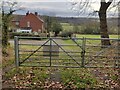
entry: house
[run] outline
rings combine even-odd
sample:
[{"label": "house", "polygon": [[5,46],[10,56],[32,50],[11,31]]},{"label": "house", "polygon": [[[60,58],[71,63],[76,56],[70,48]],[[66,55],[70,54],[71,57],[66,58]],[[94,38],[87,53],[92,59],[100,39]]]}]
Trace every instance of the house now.
[{"label": "house", "polygon": [[11,23],[12,23],[11,27],[12,25],[11,29],[14,31],[12,32],[17,32],[17,29],[19,29],[19,24],[20,20],[26,15],[13,15],[13,19]]},{"label": "house", "polygon": [[46,33],[46,30],[44,28],[44,22],[39,16],[37,12],[33,13],[35,14],[27,12],[26,15],[22,16],[22,18],[20,17],[19,16],[17,20],[14,19],[12,22],[14,23],[14,27],[15,25],[17,29],[16,32],[29,33],[34,33],[36,35],[42,33]]}]

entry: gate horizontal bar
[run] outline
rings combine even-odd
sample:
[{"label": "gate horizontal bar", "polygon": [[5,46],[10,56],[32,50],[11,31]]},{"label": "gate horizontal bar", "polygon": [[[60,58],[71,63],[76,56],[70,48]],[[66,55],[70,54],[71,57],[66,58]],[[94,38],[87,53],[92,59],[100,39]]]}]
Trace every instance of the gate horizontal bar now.
[{"label": "gate horizontal bar", "polygon": [[[71,66],[59,65],[55,65],[53,66],[53,65],[50,67],[55,67],[64,68],[120,68],[120,67],[116,67],[112,66],[103,67],[99,66],[100,67],[96,66],[83,66],[85,67],[77,66]],[[49,67],[51,66],[39,65],[38,66],[32,65],[22,65],[21,63],[21,68],[22,66],[29,67]]]},{"label": "gate horizontal bar", "polygon": [[[40,46],[44,44],[19,44],[19,45],[32,46]],[[75,44],[58,44],[61,46],[78,46]],[[45,44],[47,45],[43,45],[46,46],[51,46],[49,44]],[[54,45],[54,44],[53,43],[53,45]]]},{"label": "gate horizontal bar", "polygon": [[[85,38],[88,40],[118,40],[119,42],[120,39],[118,38]],[[48,37],[26,37],[20,36],[16,36],[20,39],[36,39],[34,38],[39,39],[48,39],[48,38]],[[49,37],[49,38],[50,38],[55,39],[73,39],[78,40],[76,39],[83,40],[83,38],[70,37]]]},{"label": "gate horizontal bar", "polygon": [[[58,37],[49,37],[51,38],[43,37],[26,37],[18,36],[17,39],[16,52],[19,52],[15,54],[17,58],[16,61],[18,61],[21,66],[36,66],[45,67],[61,67],[80,68],[118,68],[119,62],[118,64],[120,57],[116,55],[119,54],[119,50],[114,53],[111,52],[110,54],[112,54],[110,59],[108,53],[107,55],[107,51],[110,49],[112,49],[116,50],[119,48],[116,43],[119,41],[120,41],[120,39],[106,38],[74,38],[76,37],[71,38],[65,37],[66,38]],[[111,43],[114,44],[110,46],[104,45],[100,45],[99,43],[95,44],[90,42],[91,40],[93,43],[93,40],[99,41],[102,40],[111,40]],[[45,51],[45,50],[43,49],[47,47],[42,48],[40,48],[44,46],[51,46],[47,48],[49,49]],[[52,50],[54,47],[55,44],[58,48],[56,52],[56,50]],[[27,38],[29,41],[29,43],[23,42],[21,42],[26,40]],[[65,40],[69,40],[70,42],[70,43],[65,42]],[[61,40],[64,40],[62,44]],[[47,64],[48,65],[43,65],[43,64]],[[63,64],[64,65],[59,65],[59,64]],[[60,40],[60,42],[58,41],[56,40]],[[45,53],[47,54],[49,55],[45,55]],[[33,41],[35,40],[35,43]],[[38,41],[40,42],[36,43]],[[30,48],[28,47],[31,46]],[[54,54],[56,53],[57,55]],[[44,42],[43,40],[44,38]],[[31,43],[30,41],[31,39]],[[47,40],[47,44],[46,42]],[[32,63],[30,64],[28,63]],[[24,47],[25,46],[27,47]],[[34,47],[35,46],[37,47]],[[36,63],[38,64],[35,64]],[[68,66],[65,66],[66,65]],[[71,66],[72,65],[74,66]],[[33,63],[33,65],[32,64]]]}]

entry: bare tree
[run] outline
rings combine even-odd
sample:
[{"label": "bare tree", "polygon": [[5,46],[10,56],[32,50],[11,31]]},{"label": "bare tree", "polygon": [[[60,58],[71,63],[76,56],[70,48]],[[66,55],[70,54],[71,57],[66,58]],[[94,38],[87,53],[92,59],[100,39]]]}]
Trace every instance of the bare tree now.
[{"label": "bare tree", "polygon": [[8,37],[9,39],[8,35],[9,25],[11,21],[12,17],[12,14],[17,11],[22,9],[23,8],[18,8],[17,6],[17,2],[11,2],[13,1],[4,2],[3,0],[1,8],[2,10],[2,43],[3,49],[3,53],[6,53],[6,49],[8,45]]},{"label": "bare tree", "polygon": [[[109,38],[108,30],[107,25],[107,13],[109,7],[111,10],[110,4],[112,7],[116,7],[118,4],[119,3],[120,3],[120,1],[118,2],[117,2],[114,0],[108,0],[106,3],[106,0],[100,0],[99,4],[100,2],[100,7],[98,11],[95,10],[94,13],[97,12],[99,16],[100,24],[100,30],[101,38]],[[73,8],[77,6],[78,10],[79,8],[78,12],[80,13],[82,11],[83,12],[84,11],[85,13],[86,8],[89,9],[90,9],[91,5],[90,6],[91,2],[94,3],[94,0],[85,0],[87,1],[81,0],[77,0],[77,2],[75,2],[75,0],[72,2],[72,4]],[[111,45],[110,42],[111,41],[107,39],[105,40],[101,40],[101,44],[104,45]]]},{"label": "bare tree", "polygon": [[[101,38],[109,38],[107,27],[106,13],[108,8],[112,2],[114,0],[109,0],[106,4],[105,0],[101,0],[100,4],[101,2],[101,4],[100,8],[98,13],[99,13],[100,24],[100,28]],[[103,40],[101,41],[102,45],[110,45],[110,41],[108,40]]]}]

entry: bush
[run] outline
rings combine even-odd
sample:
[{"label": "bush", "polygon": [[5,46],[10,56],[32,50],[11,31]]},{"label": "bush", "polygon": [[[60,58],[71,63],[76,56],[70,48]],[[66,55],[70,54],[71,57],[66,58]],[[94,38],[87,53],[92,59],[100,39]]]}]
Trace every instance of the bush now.
[{"label": "bush", "polygon": [[61,24],[57,22],[54,22],[52,26],[52,31],[55,32],[55,36],[54,34],[55,37],[59,35],[57,34],[61,33],[59,32],[63,30],[63,29]]},{"label": "bush", "polygon": [[87,27],[83,30],[82,31],[81,33],[86,34],[100,34],[100,29],[97,28]]},{"label": "bush", "polygon": [[33,37],[34,36],[39,37],[39,35],[35,35],[28,33],[19,33],[13,32],[15,33],[10,33],[9,35],[11,40],[12,38],[13,40],[14,36],[26,36]]},{"label": "bush", "polygon": [[63,37],[70,37],[74,34],[73,33],[72,31],[65,31],[61,33],[60,36]]}]

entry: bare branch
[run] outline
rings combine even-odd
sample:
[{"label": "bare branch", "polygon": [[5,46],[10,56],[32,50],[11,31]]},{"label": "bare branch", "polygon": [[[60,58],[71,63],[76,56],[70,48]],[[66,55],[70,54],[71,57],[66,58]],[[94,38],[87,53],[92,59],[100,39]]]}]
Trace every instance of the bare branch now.
[{"label": "bare branch", "polygon": [[110,2],[113,2],[113,0],[110,0],[106,3]]},{"label": "bare branch", "polygon": [[114,0],[109,0],[106,4],[107,9],[113,1]]},{"label": "bare branch", "polygon": [[97,11],[94,11],[90,13],[89,14],[88,16],[92,15],[92,16],[96,15],[99,11],[95,10]]},{"label": "bare branch", "polygon": [[109,7],[108,11],[109,11],[114,8],[118,6],[120,2],[119,0],[119,2],[115,2],[115,0],[113,5],[110,6],[112,7]]},{"label": "bare branch", "polygon": [[80,0],[77,2],[74,0],[75,1],[71,2],[71,6],[72,6],[71,10],[75,10],[73,11],[77,12],[78,15],[84,14],[87,10],[88,12],[88,9],[90,8],[86,9],[88,7],[90,7],[90,0],[83,1],[85,0]]}]

